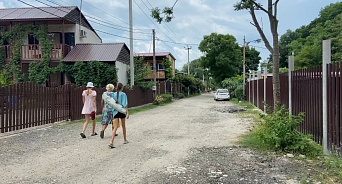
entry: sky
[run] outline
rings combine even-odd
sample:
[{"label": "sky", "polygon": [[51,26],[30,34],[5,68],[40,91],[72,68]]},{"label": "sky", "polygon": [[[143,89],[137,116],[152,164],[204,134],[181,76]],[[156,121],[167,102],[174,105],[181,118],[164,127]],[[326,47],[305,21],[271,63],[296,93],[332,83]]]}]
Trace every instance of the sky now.
[{"label": "sky", "polygon": [[[189,54],[189,60],[191,61],[198,58],[203,55],[198,49],[199,44],[203,39],[204,35],[209,35],[214,32],[221,34],[228,34],[232,35],[236,38],[238,43],[242,46],[244,36],[247,42],[255,40],[260,38],[259,34],[254,26],[250,24],[252,20],[248,10],[234,11],[234,5],[239,0],[140,0],[133,0],[133,39],[133,49],[134,53],[147,52],[152,52],[152,29],[155,29],[156,35],[156,52],[170,52],[176,59],[176,68],[181,70],[184,64],[188,63],[188,51],[184,48],[191,47]],[[83,0],[82,5],[82,12],[90,22],[93,28],[102,31],[98,33],[104,43],[124,42],[129,48],[129,0]],[[278,5],[279,37],[289,29],[294,30],[308,24],[313,20],[319,16],[319,11],[326,6],[341,1],[335,0],[280,0]],[[151,7],[158,7],[162,10],[165,6],[170,7],[177,1],[174,8],[174,19],[169,23],[164,23],[160,24],[151,18],[150,13]],[[80,7],[81,0],[25,0],[25,2],[37,7],[43,7],[48,5],[53,6],[61,5],[66,6],[76,6]],[[257,12],[258,19],[268,39],[272,44],[272,40],[267,15],[262,12]],[[251,42],[249,45],[259,51],[262,59],[260,62],[266,61],[270,54],[263,42],[257,43]],[[9,8],[28,7],[28,6],[16,0],[0,0],[0,8]],[[262,4],[266,4],[267,0],[257,0]]]}]

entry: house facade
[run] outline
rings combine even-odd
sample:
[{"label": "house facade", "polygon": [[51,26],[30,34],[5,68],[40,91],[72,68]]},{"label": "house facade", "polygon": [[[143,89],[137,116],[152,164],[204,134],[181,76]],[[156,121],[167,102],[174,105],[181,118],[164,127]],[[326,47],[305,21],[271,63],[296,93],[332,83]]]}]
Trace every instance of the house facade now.
[{"label": "house facade", "polygon": [[[156,59],[156,77],[157,81],[164,81],[166,80],[166,76],[165,69],[162,64],[164,59],[169,59],[172,63],[171,67],[172,69],[172,75],[175,76],[175,57],[169,52],[157,52],[155,53]],[[144,63],[148,63],[151,69],[151,73],[144,79],[147,80],[153,80],[153,53],[135,53],[134,56],[135,57],[139,58],[142,57],[144,58]]]},{"label": "house facade", "polygon": [[[77,44],[68,54],[63,60],[66,63],[74,63],[78,61],[88,62],[96,60],[96,61],[108,63],[112,66],[116,66],[117,70],[118,82],[122,82],[124,86],[128,83],[128,79],[127,72],[129,70],[130,58],[130,51],[125,43],[104,43],[100,44]],[[67,75],[65,80],[70,81]]]},{"label": "house facade", "polygon": [[[105,44],[101,47],[102,40],[84,16],[76,6],[67,6],[63,7],[56,7],[20,8],[0,9],[0,31],[8,31],[18,24],[24,25],[31,24],[39,26],[43,24],[48,26],[48,34],[53,44],[51,55],[50,67],[54,67],[58,65],[61,60],[65,61],[70,63],[76,59],[86,62],[90,59],[106,62],[116,66],[119,70],[118,75],[119,80],[126,84],[127,76],[126,68],[129,67],[129,60],[127,61],[127,46],[124,44]],[[27,32],[23,41],[23,45],[21,47],[21,55],[20,66],[22,71],[25,75],[25,80],[28,80],[29,63],[42,59],[42,48],[39,42],[34,35]],[[100,57],[83,57],[84,61],[81,57],[67,56],[71,53],[79,53],[79,50],[82,50],[81,54],[89,54],[83,50],[91,47],[93,50],[100,51],[102,50],[97,48],[107,48],[106,52],[113,53],[119,53],[117,56],[113,55],[109,55],[108,58],[104,59]],[[68,77],[64,74],[58,73],[50,75],[50,82],[53,82],[58,85],[64,84],[69,81]],[[5,63],[8,63],[12,56],[11,47],[8,43],[4,43],[5,51]],[[95,44],[90,47],[89,44]],[[76,47],[78,50],[73,51]],[[129,50],[128,52],[128,59],[129,57]]]}]

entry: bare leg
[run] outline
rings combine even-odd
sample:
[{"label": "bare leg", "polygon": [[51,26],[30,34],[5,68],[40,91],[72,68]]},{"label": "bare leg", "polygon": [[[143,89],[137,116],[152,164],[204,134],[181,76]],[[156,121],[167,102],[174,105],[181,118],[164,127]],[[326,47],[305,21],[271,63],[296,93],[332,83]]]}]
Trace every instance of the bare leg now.
[{"label": "bare leg", "polygon": [[107,128],[108,124],[106,125],[102,125],[102,129],[103,131]]},{"label": "bare leg", "polygon": [[110,144],[112,144],[113,145],[116,132],[118,128],[119,119],[114,119],[115,126],[112,132],[112,136]]},{"label": "bare leg", "polygon": [[93,121],[92,131],[92,134],[95,134],[95,132],[96,120],[95,119],[91,121]]},{"label": "bare leg", "polygon": [[86,120],[83,127],[82,132],[83,133],[84,133],[86,129],[89,122],[90,116],[90,114],[85,114],[85,118]]},{"label": "bare leg", "polygon": [[124,142],[128,141],[127,140],[126,137],[126,133],[125,122],[125,118],[121,118],[121,124],[123,132]]}]

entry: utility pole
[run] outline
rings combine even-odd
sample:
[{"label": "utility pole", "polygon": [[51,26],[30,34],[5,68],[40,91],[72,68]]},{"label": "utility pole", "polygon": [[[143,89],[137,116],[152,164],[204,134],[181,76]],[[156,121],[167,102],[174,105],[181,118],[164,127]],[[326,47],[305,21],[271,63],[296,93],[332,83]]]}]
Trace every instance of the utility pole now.
[{"label": "utility pole", "polygon": [[129,23],[130,39],[130,76],[131,82],[130,80],[131,85],[132,89],[134,85],[134,68],[133,51],[133,29],[132,12],[132,0],[129,0]]},{"label": "utility pole", "polygon": [[155,86],[156,84],[156,64],[155,49],[155,31],[156,30],[152,29],[153,35],[153,75]]},{"label": "utility pole", "polygon": [[191,49],[191,45],[190,47],[188,46],[184,48],[186,49],[184,50],[188,50],[188,75],[190,75],[190,69],[189,66],[190,68],[189,57],[189,50]]},{"label": "utility pole", "polygon": [[245,36],[244,35],[243,44],[243,96],[245,99],[245,44],[246,44],[245,40]]}]

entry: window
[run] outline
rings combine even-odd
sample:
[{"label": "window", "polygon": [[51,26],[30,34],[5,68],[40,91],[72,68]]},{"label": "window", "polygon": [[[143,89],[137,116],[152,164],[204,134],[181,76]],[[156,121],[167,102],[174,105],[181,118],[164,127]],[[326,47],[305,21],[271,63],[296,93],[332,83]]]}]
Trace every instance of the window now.
[{"label": "window", "polygon": [[163,64],[162,63],[158,63],[158,71],[161,70],[165,70]]},{"label": "window", "polygon": [[74,33],[65,33],[65,44],[71,46],[75,46],[75,37]]},{"label": "window", "polygon": [[150,63],[150,66],[151,70],[155,70],[153,68],[153,63]]},{"label": "window", "polygon": [[35,34],[29,34],[28,37],[28,44],[39,44],[39,42],[34,35]]}]

